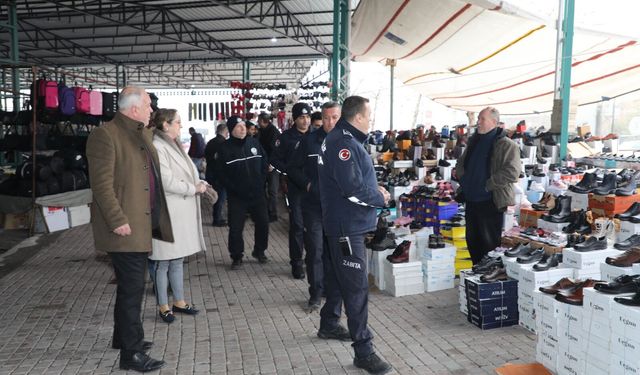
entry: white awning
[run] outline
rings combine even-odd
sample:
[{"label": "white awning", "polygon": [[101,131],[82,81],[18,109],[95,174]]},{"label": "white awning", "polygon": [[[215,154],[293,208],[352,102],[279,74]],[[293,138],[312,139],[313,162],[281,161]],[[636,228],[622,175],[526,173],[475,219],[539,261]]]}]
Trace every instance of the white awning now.
[{"label": "white awning", "polygon": [[[507,2],[490,0],[475,0],[464,2],[453,0],[369,0],[360,2],[352,19],[351,52],[355,61],[377,61],[384,63],[387,58],[397,59],[396,78],[439,103],[462,110],[477,111],[487,106],[495,106],[504,114],[522,114],[548,111],[552,109],[555,74],[556,34],[554,22],[539,14],[534,14]],[[583,104],[622,94],[640,87],[640,46],[635,37],[626,37],[580,26],[577,17],[573,45],[573,60],[571,101]],[[588,4],[577,1],[576,7]]]}]

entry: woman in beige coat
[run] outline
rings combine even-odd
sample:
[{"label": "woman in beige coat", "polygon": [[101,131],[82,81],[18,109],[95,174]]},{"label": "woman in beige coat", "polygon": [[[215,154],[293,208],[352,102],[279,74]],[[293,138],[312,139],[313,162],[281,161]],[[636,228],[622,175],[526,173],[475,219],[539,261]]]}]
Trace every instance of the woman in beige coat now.
[{"label": "woman in beige coat", "polygon": [[[173,243],[156,240],[152,242],[153,250],[149,258],[154,262],[153,269],[155,290],[159,308],[159,315],[165,322],[170,323],[175,319],[173,313],[178,312],[193,315],[199,313],[193,306],[185,302],[183,290],[183,258],[206,249],[203,236],[200,206],[200,194],[205,193],[208,185],[205,181],[201,181],[195,166],[181,146],[180,141],[181,118],[175,109],[160,109],[152,114],[151,124],[154,129],[154,135],[153,144],[157,150],[160,166],[161,177],[165,193],[175,241]],[[174,299],[173,307],[169,307],[167,288],[170,284]]]}]

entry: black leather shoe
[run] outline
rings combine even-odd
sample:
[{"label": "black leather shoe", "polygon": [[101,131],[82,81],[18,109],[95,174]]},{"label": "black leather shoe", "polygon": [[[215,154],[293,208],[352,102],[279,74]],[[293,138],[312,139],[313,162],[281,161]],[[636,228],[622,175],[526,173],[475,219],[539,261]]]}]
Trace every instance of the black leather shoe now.
[{"label": "black leather shoe", "polygon": [[632,247],[636,247],[640,246],[640,234],[634,234],[625,240],[614,244],[614,248],[620,250],[624,251],[628,250]]},{"label": "black leather shoe", "polygon": [[[142,348],[145,352],[151,349],[153,345],[153,342],[147,341],[143,341]],[[121,345],[119,343],[113,342],[112,343],[112,349],[121,349]]]},{"label": "black leather shoe", "polygon": [[595,173],[585,173],[581,181],[574,185],[569,186],[569,190],[574,192],[584,194],[589,193],[594,190],[598,186],[597,181],[597,177]]},{"label": "black leather shoe", "polygon": [[594,237],[596,236],[592,236],[582,243],[576,244],[573,247],[575,251],[582,252],[586,252],[599,250],[603,250],[607,249],[607,242],[606,235],[600,238]]},{"label": "black leather shoe", "polygon": [[616,174],[614,173],[605,174],[602,184],[592,191],[595,195],[606,195],[615,193],[616,189]]},{"label": "black leather shoe", "polygon": [[234,259],[231,265],[231,270],[237,270],[241,268],[243,263],[242,259]]},{"label": "black leather shoe", "polygon": [[616,277],[613,281],[606,284],[595,284],[594,289],[600,292],[607,294],[612,294],[633,293],[639,291],[639,286],[634,280],[640,277],[640,275],[623,275]]},{"label": "black leather shoe", "polygon": [[528,264],[537,262],[541,260],[545,253],[544,248],[540,248],[534,250],[527,255],[523,255],[523,256],[517,258],[516,261],[521,264]]},{"label": "black leather shoe", "polygon": [[120,369],[125,370],[132,370],[140,372],[148,372],[152,371],[157,370],[165,366],[165,362],[161,360],[156,360],[152,358],[146,354],[142,352],[137,352],[129,358],[120,358]]},{"label": "black leather shoe", "polygon": [[636,216],[636,215],[640,214],[640,202],[634,202],[624,213],[620,214],[616,214],[615,217],[621,220],[628,221],[630,217]]},{"label": "black leather shoe", "polygon": [[305,274],[304,269],[302,265],[293,265],[292,268],[292,275],[294,279],[303,279],[305,278]]},{"label": "black leather shoe", "polygon": [[486,256],[477,264],[472,266],[472,271],[477,274],[480,274],[488,272],[496,267],[504,267],[502,260],[500,257],[495,258]]},{"label": "black leather shoe", "polygon": [[354,357],[354,366],[363,369],[371,374],[378,375],[386,374],[392,370],[392,366],[373,353],[367,357],[363,358]]},{"label": "black leather shoe", "polygon": [[199,310],[195,309],[192,305],[186,304],[187,305],[183,308],[173,305],[172,309],[174,313],[175,312],[183,313],[189,315],[197,315],[199,312]]},{"label": "black leather shoe", "polygon": [[324,339],[331,339],[343,341],[352,341],[349,331],[341,325],[339,325],[332,330],[326,330],[320,329],[317,334],[318,337]]},{"label": "black leather shoe", "polygon": [[517,257],[522,256],[529,253],[532,250],[528,243],[526,244],[521,243],[506,251],[505,254],[506,257]]},{"label": "black leather shoe", "polygon": [[545,254],[539,262],[533,266],[534,271],[545,271],[558,266],[562,261],[562,253],[555,253],[551,255]]},{"label": "black leather shoe", "polygon": [[629,180],[628,184],[615,190],[615,195],[618,196],[630,196],[636,194],[637,184],[636,178],[632,176]]}]

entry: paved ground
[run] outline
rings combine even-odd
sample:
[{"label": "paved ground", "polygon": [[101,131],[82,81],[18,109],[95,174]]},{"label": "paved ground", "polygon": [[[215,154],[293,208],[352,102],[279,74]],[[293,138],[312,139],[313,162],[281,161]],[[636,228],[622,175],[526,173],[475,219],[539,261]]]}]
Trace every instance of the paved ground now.
[{"label": "paved ground", "polygon": [[[272,262],[262,266],[252,259],[246,261],[243,270],[231,272],[226,251],[227,229],[206,226],[207,253],[191,257],[185,267],[185,291],[187,299],[203,311],[197,317],[179,316],[171,326],[158,319],[153,292],[146,293],[143,309],[146,338],[154,341],[151,356],[164,359],[168,364],[159,374],[359,374],[364,373],[352,365],[352,349],[348,343],[322,340],[316,337],[319,320],[318,313],[307,314],[302,308],[307,298],[307,283],[291,279],[288,263],[286,221],[282,219],[271,227],[269,255]],[[96,260],[89,226],[80,226],[59,234],[42,236],[37,246],[27,246],[33,253],[13,269],[0,275],[0,293],[2,304],[0,313],[0,374],[87,374],[124,373],[118,369],[118,351],[110,349],[115,285],[108,283],[112,275],[109,266]],[[397,374],[490,374],[496,367],[508,362],[519,363],[534,362],[536,337],[517,327],[483,331],[471,325],[459,311],[457,288],[445,291],[397,298],[378,292],[371,292],[369,315],[377,352],[393,364]],[[251,250],[253,227],[247,225],[246,247]]]}]

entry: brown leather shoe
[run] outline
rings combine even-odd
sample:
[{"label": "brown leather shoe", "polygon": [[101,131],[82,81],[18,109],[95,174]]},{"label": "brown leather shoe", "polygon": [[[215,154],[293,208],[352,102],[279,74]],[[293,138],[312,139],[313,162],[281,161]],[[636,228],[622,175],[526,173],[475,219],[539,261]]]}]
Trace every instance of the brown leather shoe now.
[{"label": "brown leather shoe", "polygon": [[487,274],[481,276],[480,279],[483,282],[489,283],[499,281],[503,281],[508,280],[508,277],[506,272],[506,268],[502,267],[496,267],[493,271]]},{"label": "brown leather shoe", "polygon": [[557,294],[562,291],[565,292],[575,288],[578,284],[569,278],[566,277],[561,279],[551,286],[541,287],[540,286],[539,290],[544,293],[553,295]]},{"label": "brown leather shoe", "polygon": [[556,300],[568,304],[582,306],[583,304],[583,297],[584,299],[583,290],[585,288],[592,287],[598,283],[602,283],[605,281],[600,281],[591,279],[587,279],[576,287],[572,293],[563,293],[559,292],[555,297]]},{"label": "brown leather shoe", "polygon": [[640,263],[640,247],[634,247],[624,252],[624,253],[619,256],[615,257],[607,257],[604,261],[608,264],[619,267],[631,267],[633,263]]},{"label": "brown leather shoe", "polygon": [[542,198],[536,203],[532,204],[532,208],[537,211],[548,211],[555,207],[555,197],[553,194],[545,192]]}]

